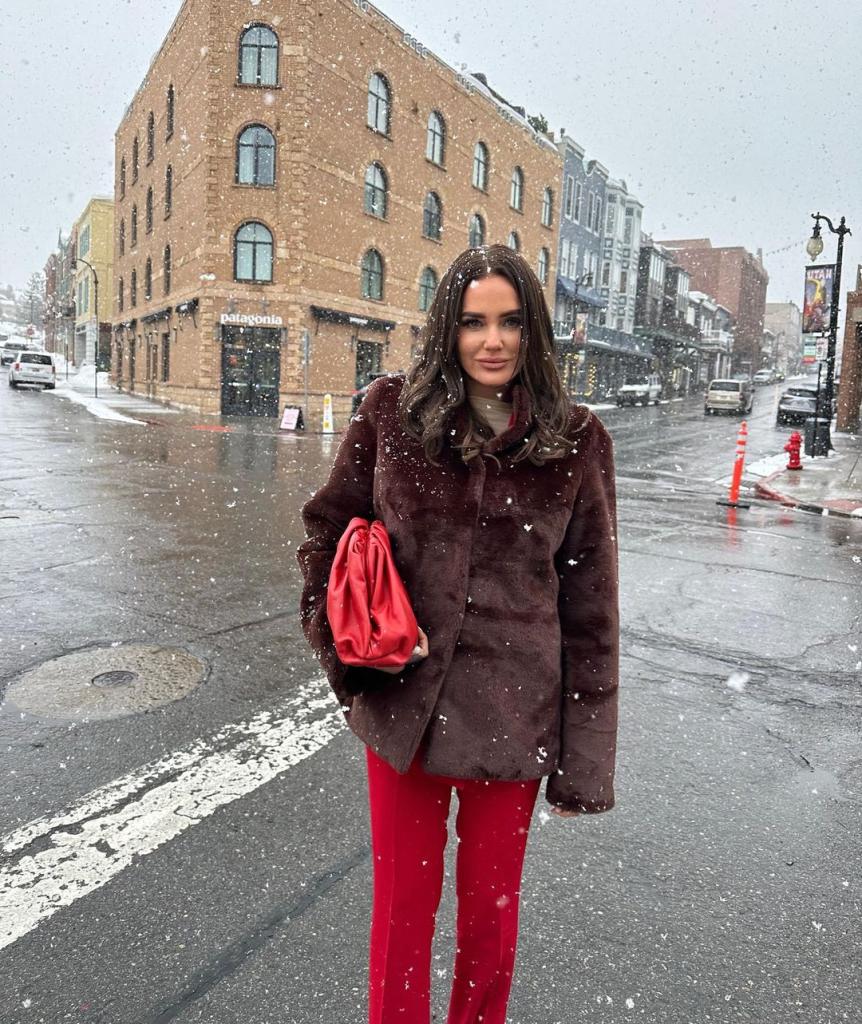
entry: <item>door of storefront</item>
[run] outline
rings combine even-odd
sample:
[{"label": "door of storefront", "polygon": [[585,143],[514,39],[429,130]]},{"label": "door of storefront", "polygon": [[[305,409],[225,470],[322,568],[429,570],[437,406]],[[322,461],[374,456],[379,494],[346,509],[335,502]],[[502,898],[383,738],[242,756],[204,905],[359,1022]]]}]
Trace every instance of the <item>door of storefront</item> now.
[{"label": "door of storefront", "polygon": [[136,338],[132,336],[129,343],[128,371],[129,375],[129,390],[133,392],[135,385],[136,357]]},{"label": "door of storefront", "polygon": [[278,329],[250,326],[226,326],[222,327],[222,414],[229,415],[278,416],[280,372],[280,333]]}]

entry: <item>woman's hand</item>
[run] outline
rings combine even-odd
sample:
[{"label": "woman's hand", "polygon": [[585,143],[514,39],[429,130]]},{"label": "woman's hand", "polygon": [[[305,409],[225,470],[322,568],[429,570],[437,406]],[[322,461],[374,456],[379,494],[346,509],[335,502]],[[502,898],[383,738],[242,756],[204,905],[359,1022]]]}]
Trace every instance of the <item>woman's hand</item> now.
[{"label": "woman's hand", "polygon": [[575,810],[568,810],[552,805],[551,808],[551,812],[561,817],[567,818],[580,816],[582,812]]},{"label": "woman's hand", "polygon": [[415,663],[422,660],[428,656],[429,650],[428,637],[420,627],[419,629],[419,641],[410,659],[404,666],[398,667],[379,668],[378,671],[396,675],[401,673],[407,665]]}]

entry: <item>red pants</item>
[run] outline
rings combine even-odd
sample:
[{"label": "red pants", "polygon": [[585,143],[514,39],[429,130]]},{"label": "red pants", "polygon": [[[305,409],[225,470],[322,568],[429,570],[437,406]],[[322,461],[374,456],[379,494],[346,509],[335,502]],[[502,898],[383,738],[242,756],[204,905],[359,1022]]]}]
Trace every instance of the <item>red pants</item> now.
[{"label": "red pants", "polygon": [[404,776],[366,747],[374,877],[369,970],[369,1024],[429,1024],[432,938],[443,884],[447,824],[452,786],[458,790],[456,885],[457,895],[456,956],[447,1024],[504,1024],[516,953],[520,880],[528,832],[540,781],[489,781],[452,778],[424,773],[419,753]]}]

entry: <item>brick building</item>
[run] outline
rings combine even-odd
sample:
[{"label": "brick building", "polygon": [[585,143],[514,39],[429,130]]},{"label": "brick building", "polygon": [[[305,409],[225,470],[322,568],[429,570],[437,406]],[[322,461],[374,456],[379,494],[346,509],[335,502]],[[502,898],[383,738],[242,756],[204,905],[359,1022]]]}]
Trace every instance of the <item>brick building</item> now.
[{"label": "brick building", "polygon": [[843,341],[841,346],[840,383],[838,401],[836,429],[841,432],[858,432],[860,428],[860,405],[862,405],[862,265],[858,265],[854,290],[847,293],[847,301]]},{"label": "brick building", "polygon": [[660,244],[673,251],[674,259],[690,273],[691,287],[709,295],[732,313],[735,322],[734,335],[733,372],[749,372],[752,376],[762,365],[762,346],[768,275],[759,258],[740,246],[715,247],[708,238],[679,240],[665,240]]},{"label": "brick building", "polygon": [[480,76],[465,76],[444,63],[365,0],[260,0],[250,24],[248,3],[235,0],[186,0],[116,132],[116,203],[113,374],[122,387],[207,412],[274,415],[286,404],[303,406],[312,427],[321,421],[323,394],[332,393],[337,427],[350,411],[352,393],[377,371],[407,368],[436,283],[452,259],[470,243],[502,241],[518,247],[540,272],[553,307],[561,157],[552,141],[529,126],[522,111],[505,103]]}]

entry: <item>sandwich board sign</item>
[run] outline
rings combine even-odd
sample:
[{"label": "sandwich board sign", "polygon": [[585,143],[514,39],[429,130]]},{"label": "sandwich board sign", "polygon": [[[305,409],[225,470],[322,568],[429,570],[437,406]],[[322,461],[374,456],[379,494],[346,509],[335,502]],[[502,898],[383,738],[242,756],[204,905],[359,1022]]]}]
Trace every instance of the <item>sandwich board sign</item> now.
[{"label": "sandwich board sign", "polygon": [[279,429],[292,431],[305,429],[302,408],[299,406],[286,406],[283,413]]}]

